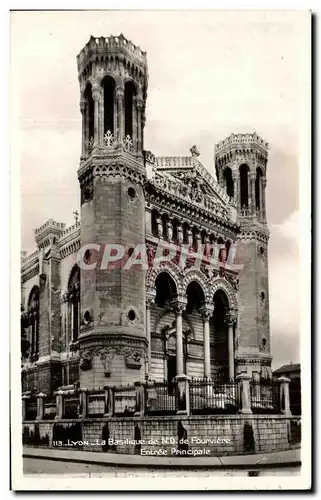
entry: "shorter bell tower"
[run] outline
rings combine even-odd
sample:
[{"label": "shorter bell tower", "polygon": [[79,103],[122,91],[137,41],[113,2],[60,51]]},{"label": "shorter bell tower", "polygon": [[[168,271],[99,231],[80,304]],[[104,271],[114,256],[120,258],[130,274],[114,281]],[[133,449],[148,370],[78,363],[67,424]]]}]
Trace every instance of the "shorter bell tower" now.
[{"label": "shorter bell tower", "polygon": [[236,340],[236,373],[247,371],[250,375],[254,371],[259,371],[263,377],[271,378],[271,357],[269,317],[268,257],[268,243],[269,235],[266,216],[266,197],[268,150],[270,146],[255,133],[251,134],[232,134],[215,146],[215,166],[218,183],[226,190],[228,195],[236,200],[238,211],[238,221],[240,225],[240,232],[237,244],[236,259],[238,264],[243,266],[239,273],[239,309],[238,332]]}]

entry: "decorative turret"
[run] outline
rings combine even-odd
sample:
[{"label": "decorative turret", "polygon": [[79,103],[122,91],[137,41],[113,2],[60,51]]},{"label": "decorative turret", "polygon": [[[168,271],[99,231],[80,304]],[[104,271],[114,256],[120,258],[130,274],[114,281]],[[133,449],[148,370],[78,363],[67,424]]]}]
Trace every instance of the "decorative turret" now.
[{"label": "decorative turret", "polygon": [[226,191],[230,197],[237,199],[238,203],[238,212],[241,217],[255,217],[262,222],[266,222],[266,209],[265,198],[266,174],[269,144],[262,139],[255,132],[252,134],[232,134],[227,138],[215,145],[215,167],[218,182]]},{"label": "decorative turret", "polygon": [[146,53],[134,45],[122,35],[116,36],[94,38],[93,35],[77,57],[78,75],[80,86],[80,107],[82,115],[82,160],[86,159],[91,153],[99,154],[117,150],[124,150],[140,156],[143,150],[143,131],[145,123],[145,110],[148,78]]},{"label": "decorative turret", "polygon": [[49,219],[39,228],[35,230],[35,237],[37,245],[39,249],[44,249],[57,242],[59,238],[63,232],[65,228],[65,224],[52,220],[54,219]]}]

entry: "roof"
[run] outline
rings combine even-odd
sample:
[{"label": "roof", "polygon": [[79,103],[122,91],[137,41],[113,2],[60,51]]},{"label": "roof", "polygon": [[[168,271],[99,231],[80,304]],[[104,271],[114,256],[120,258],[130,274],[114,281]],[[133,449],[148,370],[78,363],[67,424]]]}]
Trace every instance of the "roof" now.
[{"label": "roof", "polygon": [[287,364],[283,365],[279,368],[273,372],[274,374],[283,373],[289,373],[299,371],[301,371],[300,363],[289,363],[291,364]]}]

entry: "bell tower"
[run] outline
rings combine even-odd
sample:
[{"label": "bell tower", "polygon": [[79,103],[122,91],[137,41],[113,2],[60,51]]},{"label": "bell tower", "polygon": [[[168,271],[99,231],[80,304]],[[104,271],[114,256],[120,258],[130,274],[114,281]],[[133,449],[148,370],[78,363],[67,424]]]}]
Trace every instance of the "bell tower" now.
[{"label": "bell tower", "polygon": [[271,377],[270,333],[269,322],[268,254],[268,244],[269,234],[266,217],[266,199],[265,195],[268,154],[269,145],[255,133],[251,134],[232,134],[215,146],[215,164],[217,179],[220,185],[226,190],[227,194],[236,200],[238,209],[238,221],[240,225],[240,232],[237,244],[236,261],[244,267],[239,271],[239,286],[238,299],[239,303],[238,320],[238,333],[236,337],[236,374],[246,370],[250,375],[254,371],[260,372],[263,377]]},{"label": "bell tower", "polygon": [[145,272],[141,266],[124,267],[134,248],[145,243],[145,203],[143,187],[146,175],[143,157],[143,137],[148,78],[146,53],[126,39],[123,35],[107,37],[91,38],[77,57],[78,75],[80,86],[80,106],[82,117],[82,148],[78,176],[81,192],[81,241],[80,264],[81,282],[79,351],[80,355],[80,385],[89,389],[144,379],[144,360],[147,350],[147,340],[145,336]]}]

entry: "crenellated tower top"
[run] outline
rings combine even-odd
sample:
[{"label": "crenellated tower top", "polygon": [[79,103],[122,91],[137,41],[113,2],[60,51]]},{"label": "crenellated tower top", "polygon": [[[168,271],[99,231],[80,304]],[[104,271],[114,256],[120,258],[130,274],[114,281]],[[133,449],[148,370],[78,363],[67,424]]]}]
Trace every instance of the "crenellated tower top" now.
[{"label": "crenellated tower top", "polygon": [[265,191],[269,144],[261,138],[255,133],[233,134],[215,145],[214,152],[215,167],[217,180],[229,195],[237,201],[238,210],[240,217],[254,217],[257,221],[266,223]]},{"label": "crenellated tower top", "polygon": [[83,119],[82,126],[82,160],[86,160],[93,152],[97,155],[126,151],[142,158],[143,144],[143,131],[145,124],[145,112],[147,95],[148,77],[147,60],[146,53],[120,34],[119,36],[100,37],[96,39],[93,35],[77,57],[78,75],[80,86],[80,107]]}]

